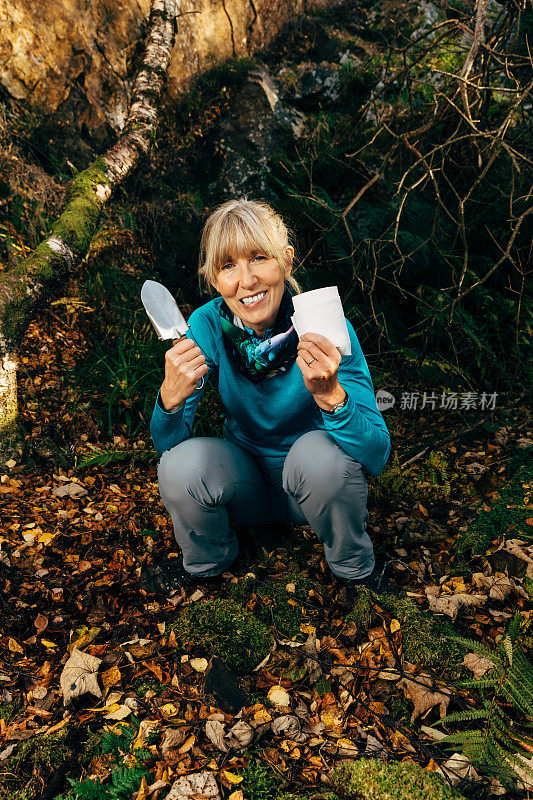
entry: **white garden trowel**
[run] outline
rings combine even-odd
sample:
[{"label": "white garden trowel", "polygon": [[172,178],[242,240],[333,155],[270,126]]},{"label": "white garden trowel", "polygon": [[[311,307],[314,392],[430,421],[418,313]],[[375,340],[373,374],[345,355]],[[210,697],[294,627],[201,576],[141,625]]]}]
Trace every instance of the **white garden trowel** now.
[{"label": "white garden trowel", "polygon": [[[147,314],[160,340],[179,340],[185,336],[189,327],[182,314],[174,298],[168,289],[157,281],[145,280],[141,290],[141,299]],[[204,384],[204,378],[202,377],[197,388],[202,388]]]}]

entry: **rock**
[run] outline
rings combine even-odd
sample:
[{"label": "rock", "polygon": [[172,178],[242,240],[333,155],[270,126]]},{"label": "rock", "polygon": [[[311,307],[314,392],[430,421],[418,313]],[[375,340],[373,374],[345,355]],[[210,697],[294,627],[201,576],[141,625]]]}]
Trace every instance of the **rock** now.
[{"label": "rock", "polygon": [[224,160],[218,184],[229,197],[250,194],[272,200],[276,197],[267,185],[265,176],[269,169],[269,161],[276,153],[288,130],[292,130],[293,135],[299,135],[303,121],[302,115],[295,111],[287,109],[280,101],[278,88],[267,69],[263,68],[251,72],[244,86],[232,100],[229,115],[222,121],[220,140],[224,156]]},{"label": "rock", "polygon": [[216,706],[228,713],[234,714],[242,708],[250,705],[251,701],[247,694],[241,689],[239,678],[220,659],[213,657],[209,671],[207,674],[204,689],[206,694],[212,695]]},{"label": "rock", "polygon": [[319,103],[331,104],[338,99],[341,90],[340,71],[339,65],[327,62],[323,62],[317,65],[306,63],[298,65],[292,71],[293,81],[287,92],[287,99],[292,103],[305,110],[312,109]]},{"label": "rock", "polygon": [[[24,0],[0,0],[0,83],[10,96],[52,113],[61,108],[63,120],[68,117],[79,129],[83,124],[91,131],[120,131],[125,121],[132,79],[135,71],[138,47],[150,8],[150,0],[125,0],[119,4],[98,0],[81,5],[74,0],[57,0],[53,3],[29,3]],[[276,35],[284,24],[309,6],[302,0],[254,0],[226,0],[226,4],[209,0],[185,0],[180,4],[177,35],[168,74],[167,99],[174,100],[203,72],[235,56],[242,57],[262,50]]]}]

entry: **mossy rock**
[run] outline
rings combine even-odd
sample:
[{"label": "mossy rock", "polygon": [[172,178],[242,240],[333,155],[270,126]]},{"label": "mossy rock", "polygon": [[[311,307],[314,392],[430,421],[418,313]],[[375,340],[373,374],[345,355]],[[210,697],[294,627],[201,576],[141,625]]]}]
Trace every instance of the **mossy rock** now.
[{"label": "mossy rock", "polygon": [[61,768],[66,762],[70,762],[73,756],[73,751],[67,742],[68,732],[66,727],[60,734],[54,736],[38,735],[20,743],[10,757],[0,765],[0,800],[28,800],[42,791],[42,787],[48,785],[60,776]]},{"label": "mossy rock", "polygon": [[267,627],[235,601],[227,599],[210,599],[197,602],[186,608],[172,627],[178,640],[185,646],[199,650],[209,656],[215,655],[221,658],[229,668],[239,675],[246,675],[266,656],[273,644],[273,637]]},{"label": "mossy rock", "polygon": [[[446,784],[440,775],[425,770],[415,763],[409,762],[395,762],[388,764],[376,759],[363,759],[355,761],[343,762],[333,769],[331,776],[332,782],[342,788],[342,797],[348,795],[364,800],[464,800],[464,795],[454,788]],[[340,794],[329,793],[328,800],[338,800]]]},{"label": "mossy rock", "polygon": [[[278,632],[290,638],[298,634],[300,630],[300,624],[308,617],[306,613],[310,599],[310,592],[314,591],[316,595],[320,594],[320,588],[310,580],[288,572],[281,580],[271,580],[259,581],[249,577],[230,585],[229,592],[231,599],[250,609],[254,616],[266,625],[271,627],[274,623]],[[286,589],[288,585],[295,588],[293,592]]]},{"label": "mossy rock", "polygon": [[354,622],[361,631],[366,630],[373,624],[378,623],[381,617],[377,609],[382,608],[399,621],[401,626],[403,654],[407,661],[431,667],[441,665],[449,660],[452,665],[457,666],[462,659],[463,653],[460,647],[449,639],[454,630],[450,623],[423,611],[408,597],[384,593],[377,595],[374,601],[369,591],[363,588],[358,594],[352,609],[345,617],[346,622]]},{"label": "mossy rock", "polygon": [[423,611],[408,597],[385,594],[380,596],[380,600],[384,608],[391,613],[401,623],[403,653],[408,662],[432,667],[441,666],[449,661],[451,665],[457,666],[463,658],[464,653],[460,646],[450,640],[450,636],[455,633],[451,624],[447,621]]}]

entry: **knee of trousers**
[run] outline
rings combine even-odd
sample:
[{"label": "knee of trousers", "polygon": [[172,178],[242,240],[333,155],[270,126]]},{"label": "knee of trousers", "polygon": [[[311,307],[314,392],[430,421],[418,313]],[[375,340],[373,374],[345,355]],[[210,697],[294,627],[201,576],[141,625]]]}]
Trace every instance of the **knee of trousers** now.
[{"label": "knee of trousers", "polygon": [[215,506],[231,501],[235,491],[235,483],[221,461],[210,456],[204,445],[205,440],[201,438],[192,438],[186,440],[163,454],[158,465],[158,477],[160,494],[165,504],[178,504],[192,498],[204,506]]},{"label": "knee of trousers", "polygon": [[284,490],[297,500],[302,501],[311,496],[320,497],[321,503],[327,503],[336,498],[349,488],[350,493],[353,497],[354,482],[361,485],[361,495],[366,497],[367,482],[361,465],[341,449],[325,431],[315,430],[302,435],[292,446],[285,460],[282,477]]}]

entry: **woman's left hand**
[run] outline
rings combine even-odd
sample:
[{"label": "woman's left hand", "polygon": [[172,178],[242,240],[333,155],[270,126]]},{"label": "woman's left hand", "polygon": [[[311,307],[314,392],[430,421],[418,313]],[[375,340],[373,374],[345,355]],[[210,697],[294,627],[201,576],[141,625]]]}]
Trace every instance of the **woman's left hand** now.
[{"label": "woman's left hand", "polygon": [[346,394],[338,380],[338,372],[341,356],[337,348],[325,337],[319,334],[307,333],[300,338],[298,345],[298,355],[296,361],[302,373],[306,388],[313,396],[318,405],[324,410],[328,410],[344,400]]}]

